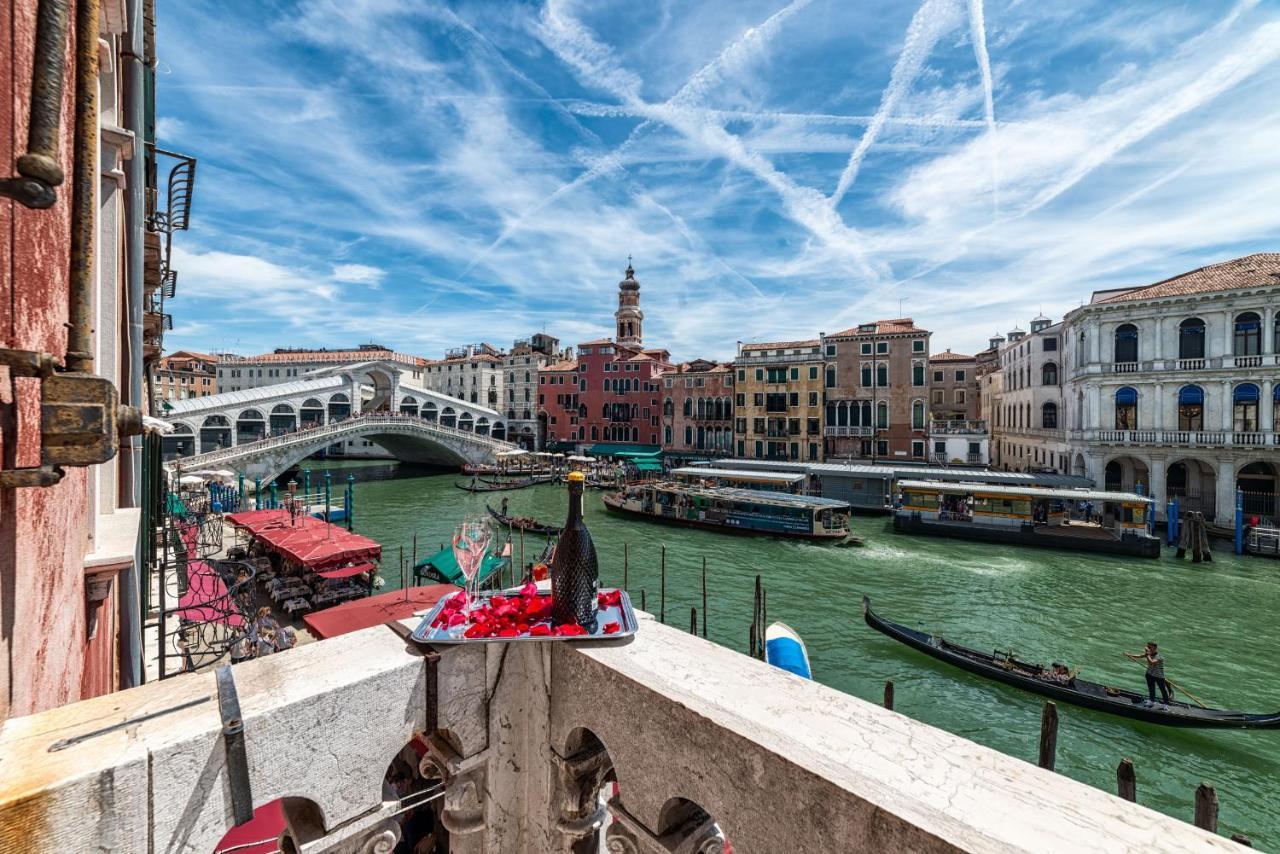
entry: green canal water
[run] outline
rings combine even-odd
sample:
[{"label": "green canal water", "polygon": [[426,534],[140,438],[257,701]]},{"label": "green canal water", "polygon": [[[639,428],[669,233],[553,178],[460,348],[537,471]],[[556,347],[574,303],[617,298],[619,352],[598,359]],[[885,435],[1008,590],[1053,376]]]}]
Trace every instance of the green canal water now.
[{"label": "green canal water", "polygon": [[[755,574],[762,574],[768,597],[768,618],[788,622],[806,640],[816,680],[859,698],[880,703],[886,679],[895,682],[897,711],[1027,761],[1036,761],[1042,699],[938,663],[869,629],[861,619],[860,598],[867,593],[879,614],[980,649],[1013,649],[1024,659],[1080,666],[1086,679],[1145,688],[1142,668],[1121,657],[1120,650],[1138,651],[1148,638],[1158,641],[1167,660],[1166,673],[1212,706],[1264,713],[1280,709],[1280,640],[1273,628],[1280,605],[1280,561],[1235,558],[1223,542],[1209,565],[1176,560],[1171,550],[1155,561],[984,545],[895,534],[883,517],[855,517],[855,530],[867,540],[866,548],[840,548],[779,539],[732,536],[619,518],[604,511],[598,493],[588,491],[585,516],[599,553],[603,584],[621,585],[624,543],[629,549],[629,590],[637,607],[644,587],[650,613],[659,611],[660,549],[667,551],[666,622],[688,629],[690,607],[701,607],[701,565],[707,558],[708,634],[717,643],[746,652]],[[1280,731],[1194,731],[1151,726],[1061,704],[1057,771],[1114,793],[1116,765],[1126,756],[1135,763],[1139,803],[1185,820],[1192,819],[1194,790],[1203,781],[1216,787],[1220,801],[1219,831],[1245,833],[1260,847],[1280,851]],[[464,513],[483,513],[486,498],[496,506],[507,495],[511,512],[560,524],[567,510],[565,487],[545,486],[486,496],[455,489],[456,475],[414,473],[391,464],[350,468],[357,473],[355,529],[383,543],[387,588],[398,587],[397,548],[418,538],[419,557],[440,547]],[[535,537],[525,547],[532,560]]]}]

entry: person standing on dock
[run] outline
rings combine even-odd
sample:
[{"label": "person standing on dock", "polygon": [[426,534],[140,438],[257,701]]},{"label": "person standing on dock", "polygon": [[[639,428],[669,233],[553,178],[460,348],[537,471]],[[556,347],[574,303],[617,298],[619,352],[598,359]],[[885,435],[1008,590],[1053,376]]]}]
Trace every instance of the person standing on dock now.
[{"label": "person standing on dock", "polygon": [[1167,681],[1164,672],[1164,657],[1159,653],[1156,642],[1148,642],[1142,654],[1122,653],[1132,660],[1146,662],[1146,678],[1149,695],[1149,704],[1155,704],[1155,689],[1158,685],[1161,692],[1163,703],[1167,704],[1171,700]]}]

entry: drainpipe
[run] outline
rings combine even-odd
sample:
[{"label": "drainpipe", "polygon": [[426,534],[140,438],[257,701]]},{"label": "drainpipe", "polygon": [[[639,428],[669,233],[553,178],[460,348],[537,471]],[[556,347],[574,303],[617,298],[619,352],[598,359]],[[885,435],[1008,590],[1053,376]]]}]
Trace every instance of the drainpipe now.
[{"label": "drainpipe", "polygon": [[[143,334],[145,202],[146,172],[144,66],[144,19],[141,0],[126,0],[126,43],[120,53],[124,74],[124,128],[134,133],[134,149],[127,167],[125,266],[128,340],[129,351],[121,389],[129,404],[144,411],[143,381],[144,377]],[[137,557],[133,567],[121,581],[120,617],[121,621],[121,687],[131,687],[142,683],[142,621],[140,587],[145,557],[142,540],[150,532],[141,532]],[[137,506],[141,481],[140,437],[131,437],[121,445],[120,486],[119,493],[122,506]]]},{"label": "drainpipe", "polygon": [[70,372],[93,374],[95,367],[93,336],[94,232],[97,222],[94,210],[98,184],[98,72],[99,0],[79,0],[76,6],[76,35],[74,143],[71,228],[68,327],[65,369]]}]

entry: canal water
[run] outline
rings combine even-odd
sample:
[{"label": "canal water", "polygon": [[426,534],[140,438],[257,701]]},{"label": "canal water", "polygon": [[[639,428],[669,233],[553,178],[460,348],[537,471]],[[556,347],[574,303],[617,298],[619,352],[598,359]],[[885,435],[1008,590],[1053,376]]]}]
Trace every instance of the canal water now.
[{"label": "canal water", "polygon": [[[767,589],[768,619],[786,621],[804,637],[818,682],[878,704],[887,679],[896,683],[895,708],[905,715],[1034,763],[1043,698],[985,680],[927,658],[868,628],[861,619],[860,598],[867,593],[881,615],[980,649],[1013,650],[1026,661],[1065,661],[1087,679],[1145,689],[1142,667],[1120,656],[1156,639],[1166,658],[1166,674],[1212,706],[1256,712],[1280,711],[1280,640],[1273,628],[1280,609],[1280,561],[1235,557],[1219,542],[1211,565],[1176,560],[1171,549],[1157,561],[985,545],[895,534],[884,517],[854,517],[854,530],[868,541],[865,548],[839,548],[796,541],[727,535],[620,518],[604,510],[597,491],[588,491],[584,515],[599,553],[603,585],[621,585],[624,543],[629,551],[629,592],[638,608],[643,587],[650,613],[659,613],[660,549],[667,551],[666,621],[687,630],[692,606],[701,610],[701,566],[706,557],[709,639],[745,653],[757,573]],[[1280,850],[1280,731],[1180,730],[1138,723],[1061,704],[1057,771],[1114,793],[1116,765],[1126,756],[1135,762],[1139,803],[1187,821],[1192,818],[1194,789],[1203,781],[1216,787],[1220,802],[1220,831],[1246,833],[1258,847]],[[566,489],[549,485],[485,496],[456,489],[458,475],[411,471],[394,464],[343,466],[334,475],[335,495],[348,470],[357,474],[355,529],[384,544],[383,574],[389,589],[398,587],[397,552],[417,535],[420,558],[447,543],[460,518],[508,498],[511,512],[561,524],[567,511]],[[528,538],[525,549],[532,560],[537,538]]]}]

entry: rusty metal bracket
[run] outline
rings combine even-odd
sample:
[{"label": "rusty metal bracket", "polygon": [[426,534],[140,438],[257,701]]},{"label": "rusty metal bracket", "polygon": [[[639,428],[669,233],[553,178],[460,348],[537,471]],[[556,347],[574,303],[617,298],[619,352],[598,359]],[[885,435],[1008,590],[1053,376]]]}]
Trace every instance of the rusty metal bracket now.
[{"label": "rusty metal bracket", "polygon": [[68,0],[39,0],[33,59],[27,150],[15,163],[18,177],[0,179],[0,196],[12,198],[29,208],[39,209],[51,207],[57,199],[53,188],[63,183],[64,173],[59,161],[59,142],[63,84],[63,63],[68,25]]},{"label": "rusty metal bracket", "polygon": [[226,764],[234,823],[238,826],[252,820],[254,809],[244,736],[244,727],[231,665],[220,665],[215,671],[219,706],[225,750]]}]

